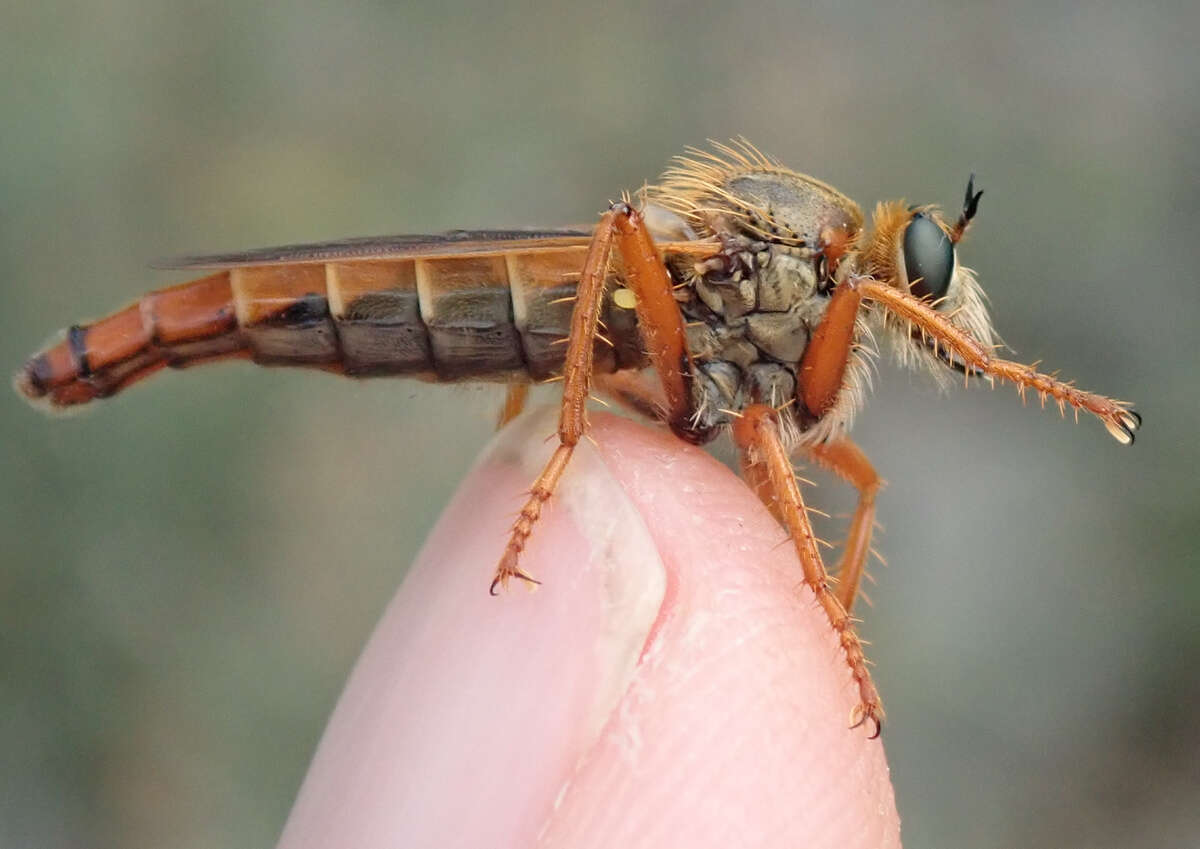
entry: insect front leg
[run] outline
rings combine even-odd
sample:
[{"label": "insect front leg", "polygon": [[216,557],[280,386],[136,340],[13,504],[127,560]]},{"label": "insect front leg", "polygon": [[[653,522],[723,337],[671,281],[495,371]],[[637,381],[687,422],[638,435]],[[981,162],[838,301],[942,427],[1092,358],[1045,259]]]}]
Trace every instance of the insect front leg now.
[{"label": "insect front leg", "polygon": [[553,493],[587,425],[586,408],[593,368],[594,346],[605,290],[605,283],[614,243],[622,255],[626,284],[634,292],[642,336],[649,357],[662,383],[666,407],[665,418],[675,431],[686,438],[694,435],[689,427],[692,409],[691,390],[691,359],[687,349],[683,319],[673,295],[672,282],[640,214],[626,202],[618,202],[603,215],[592,238],[577,289],[564,368],[564,388],[558,432],[559,445],[535,483],[515,522],[491,585],[492,595],[514,577],[532,584],[539,583],[519,567],[519,559],[544,506]]},{"label": "insect front leg", "polygon": [[854,343],[855,326],[863,295],[856,289],[844,281],[837,285],[824,314],[804,351],[799,368],[797,394],[805,414],[815,420],[826,414],[835,404],[841,391]]},{"label": "insect front leg", "polygon": [[1099,418],[1111,435],[1123,444],[1132,444],[1142,418],[1126,403],[1082,390],[1053,376],[1038,372],[1034,367],[994,357],[989,348],[952,323],[921,299],[872,279],[848,280],[844,285],[851,286],[867,299],[880,305],[897,318],[910,322],[913,334],[928,340],[933,352],[941,356],[946,351],[961,363],[966,374],[976,372],[986,377],[1012,381],[1023,398],[1028,389],[1036,391],[1044,402],[1047,397],[1052,398],[1064,413],[1067,406],[1090,413]]},{"label": "insect front leg", "polygon": [[881,732],[884,713],[878,693],[871,679],[861,642],[856,633],[851,619],[844,606],[830,588],[830,583],[788,454],[781,440],[775,410],[767,405],[755,404],[747,407],[733,423],[733,435],[741,453],[743,468],[751,468],[756,491],[777,516],[781,517],[798,554],[805,584],[812,590],[836,633],[859,691],[859,702],[850,716],[851,727],[857,727],[869,721],[875,724],[873,738]]}]

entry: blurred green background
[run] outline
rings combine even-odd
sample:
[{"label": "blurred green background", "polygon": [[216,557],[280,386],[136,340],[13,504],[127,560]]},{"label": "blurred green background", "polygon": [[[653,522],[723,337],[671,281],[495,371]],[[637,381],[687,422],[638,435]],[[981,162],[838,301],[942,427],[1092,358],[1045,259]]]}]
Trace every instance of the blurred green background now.
[{"label": "blurred green background", "polygon": [[[1200,598],[1197,353],[1200,192],[1200,13],[1196,4],[916,4],[900,9],[857,3],[458,4],[61,2],[0,4],[0,268],[0,361],[14,370],[53,330],[181,278],[146,269],[153,256],[363,234],[591,222],[609,199],[654,177],[683,146],[743,133],[767,152],[833,183],[868,208],[881,197],[957,205],[970,170],[987,193],[965,257],[989,290],[999,331],[1023,359],[1041,359],[1090,388],[1135,400],[1146,422],[1134,448],[1120,448],[1093,420],[1075,426],[1019,404],[1011,388],[938,394],[928,381],[887,367],[855,434],[890,484],[879,502],[885,556],[864,626],[891,721],[885,739],[909,847],[1162,847],[1200,844]],[[0,847],[263,847],[273,845],[335,697],[362,643],[452,489],[488,437],[499,390],[340,380],[313,373],[229,365],[161,378],[83,416],[51,422],[10,396],[0,408]],[[835,512],[851,505],[843,486],[824,483],[810,499]]]}]

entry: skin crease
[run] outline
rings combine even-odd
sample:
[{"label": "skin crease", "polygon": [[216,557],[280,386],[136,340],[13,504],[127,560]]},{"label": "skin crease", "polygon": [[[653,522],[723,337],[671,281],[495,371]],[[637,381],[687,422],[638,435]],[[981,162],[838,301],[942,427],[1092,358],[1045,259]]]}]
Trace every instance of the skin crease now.
[{"label": "skin crease", "polygon": [[593,445],[584,440],[532,537],[521,565],[544,582],[535,593],[516,583],[495,599],[486,592],[509,524],[535,472],[553,448],[554,414],[546,409],[522,416],[494,440],[447,508],[359,660],[330,722],[279,843],[279,847],[665,847],[899,847],[899,823],[882,743],[846,726],[856,693],[832,631],[809,591],[799,585],[799,564],[782,531],[744,484],[713,459],[665,432],[605,414],[591,415]]}]

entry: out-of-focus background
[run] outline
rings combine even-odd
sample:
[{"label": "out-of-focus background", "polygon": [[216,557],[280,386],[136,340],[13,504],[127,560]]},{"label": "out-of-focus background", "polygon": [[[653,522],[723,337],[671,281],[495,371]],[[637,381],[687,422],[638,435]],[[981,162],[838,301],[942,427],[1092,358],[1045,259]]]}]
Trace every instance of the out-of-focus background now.
[{"label": "out-of-focus background", "polygon": [[[928,381],[888,367],[855,433],[890,485],[879,501],[885,556],[864,626],[890,716],[886,738],[907,846],[1162,847],[1200,844],[1200,556],[1197,328],[1200,324],[1200,84],[1196,4],[921,4],[894,9],[859,3],[458,4],[65,2],[1,3],[0,52],[0,363],[13,370],[55,329],[181,278],[146,268],[153,256],[364,234],[589,222],[619,192],[653,178],[683,146],[743,134],[770,153],[837,186],[868,208],[881,197],[957,205],[970,170],[987,193],[964,257],[988,288],[999,330],[1021,358],[1042,360],[1090,388],[1135,400],[1146,422],[1134,448],[1119,447],[1094,420],[1075,425],[1018,403],[1011,387],[938,394]],[[164,376],[81,417],[49,421],[10,395],[0,410],[0,847],[271,847],[350,664],[441,507],[489,435],[499,390],[339,380],[317,373],[229,365]],[[824,481],[811,501],[836,513],[852,503],[842,486]]]}]

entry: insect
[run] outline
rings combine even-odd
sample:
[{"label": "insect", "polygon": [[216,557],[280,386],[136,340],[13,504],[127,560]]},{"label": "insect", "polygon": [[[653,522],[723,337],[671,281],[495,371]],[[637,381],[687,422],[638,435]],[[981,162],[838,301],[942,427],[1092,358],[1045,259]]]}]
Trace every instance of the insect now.
[{"label": "insect", "polygon": [[[879,476],[847,433],[864,397],[875,335],[890,336],[901,361],[945,379],[978,377],[1012,382],[1020,390],[1097,417],[1120,443],[1130,444],[1142,420],[1128,405],[995,355],[992,326],[976,276],[958,260],[957,249],[976,215],[981,193],[970,179],[961,211],[952,222],[935,207],[889,202],[877,205],[869,232],[859,207],[831,186],[791,170],[741,140],[686,153],[653,185],[610,206],[594,230],[456,231],[439,235],[368,238],[178,259],[168,267],[211,271],[201,279],[151,293],[105,319],[68,328],[62,340],[31,358],[15,378],[20,394],[54,411],[115,394],[163,368],[240,358],[271,365],[300,365],[352,376],[405,375],[436,381],[489,380],[508,384],[502,421],[519,413],[531,382],[561,379],[564,386],[557,447],[518,514],[491,581],[493,595],[513,579],[537,583],[520,565],[521,554],[587,426],[586,404],[593,389],[671,428],[681,439],[701,445],[728,430],[737,446],[744,478],[792,537],[804,575],[841,642],[859,697],[850,726],[872,723],[877,737],[885,715],[850,616],[870,548]],[[856,488],[859,496],[833,583],[824,566],[791,463],[797,454],[826,467]]]}]

